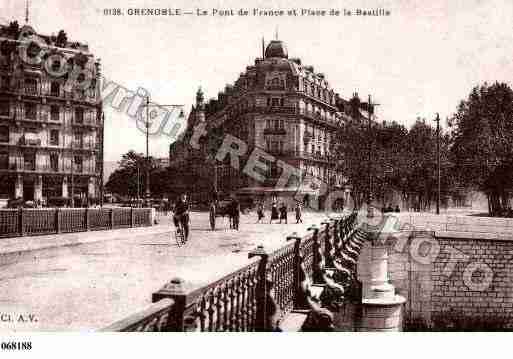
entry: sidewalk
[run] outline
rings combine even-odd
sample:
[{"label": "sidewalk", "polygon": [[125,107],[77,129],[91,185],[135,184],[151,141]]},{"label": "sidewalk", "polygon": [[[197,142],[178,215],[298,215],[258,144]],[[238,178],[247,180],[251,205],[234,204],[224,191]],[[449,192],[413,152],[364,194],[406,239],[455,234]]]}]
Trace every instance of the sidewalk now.
[{"label": "sidewalk", "polygon": [[170,231],[169,224],[161,224],[148,227],[125,228],[121,229],[80,232],[34,236],[13,237],[0,239],[0,264],[7,256],[18,255],[28,252],[33,251],[48,249],[66,246],[71,246],[90,243],[120,239],[132,238],[143,235],[161,234]]}]

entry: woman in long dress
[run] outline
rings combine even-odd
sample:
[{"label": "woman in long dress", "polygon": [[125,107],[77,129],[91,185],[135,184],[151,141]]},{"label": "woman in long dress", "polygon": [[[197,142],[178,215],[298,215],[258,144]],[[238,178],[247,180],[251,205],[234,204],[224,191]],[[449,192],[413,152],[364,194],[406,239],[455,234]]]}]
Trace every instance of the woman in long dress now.
[{"label": "woman in long dress", "polygon": [[276,202],[273,202],[272,204],[271,211],[271,215],[270,222],[271,224],[273,220],[278,220],[279,218],[279,214]]}]

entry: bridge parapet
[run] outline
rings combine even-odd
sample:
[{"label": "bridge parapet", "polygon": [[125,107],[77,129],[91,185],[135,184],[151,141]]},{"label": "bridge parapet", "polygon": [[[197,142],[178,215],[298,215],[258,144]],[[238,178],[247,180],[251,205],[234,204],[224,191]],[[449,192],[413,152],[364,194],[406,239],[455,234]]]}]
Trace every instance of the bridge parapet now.
[{"label": "bridge parapet", "polygon": [[154,306],[103,329],[107,331],[140,331],[144,330],[165,331],[270,331],[305,330],[333,330],[333,314],[330,310],[336,309],[337,303],[350,299],[345,291],[350,285],[350,281],[346,279],[343,285],[334,282],[331,271],[337,270],[324,266],[326,251],[330,253],[330,262],[342,260],[334,257],[337,251],[344,252],[343,246],[347,244],[357,224],[355,212],[349,216],[332,219],[323,223],[318,227],[312,227],[308,234],[301,237],[294,233],[286,239],[290,242],[273,252],[268,252],[260,245],[248,254],[249,264],[201,288],[193,288],[186,280],[174,278],[151,296]]}]

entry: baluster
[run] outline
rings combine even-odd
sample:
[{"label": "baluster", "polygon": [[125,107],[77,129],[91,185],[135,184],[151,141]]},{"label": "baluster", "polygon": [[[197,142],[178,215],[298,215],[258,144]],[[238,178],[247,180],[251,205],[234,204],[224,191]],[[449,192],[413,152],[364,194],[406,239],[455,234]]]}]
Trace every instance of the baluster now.
[{"label": "baluster", "polygon": [[208,332],[211,332],[216,331],[216,324],[214,320],[215,310],[215,305],[214,301],[215,295],[214,293],[215,289],[210,290],[205,296],[207,298],[206,301],[206,309],[208,321]]},{"label": "baluster", "polygon": [[256,302],[255,289],[256,280],[255,282],[256,272],[251,271],[249,274],[248,281],[247,286],[248,284],[248,331],[254,331],[255,329]]},{"label": "baluster", "polygon": [[246,288],[247,278],[247,272],[243,272],[241,276],[241,280],[239,288],[241,299],[241,307],[240,311],[241,325],[241,331],[245,332],[246,330],[247,332],[247,317],[248,305]]},{"label": "baluster", "polygon": [[[295,240],[294,247],[294,262],[293,277],[294,299],[294,309],[303,309],[307,307],[307,305],[301,285],[302,277],[301,271],[304,272],[304,268],[301,268],[302,264],[301,248],[301,244],[302,238],[298,236],[295,231],[291,236],[287,237],[287,241],[291,240]],[[302,275],[306,277],[306,273]]]},{"label": "baluster", "polygon": [[228,292],[229,292],[228,284],[226,282],[223,287],[222,299],[223,313],[223,325],[224,331],[229,331],[230,329],[229,324],[230,326],[229,319],[229,306],[228,308],[229,302],[229,296]]},{"label": "baluster", "polygon": [[237,277],[236,295],[237,299],[237,331],[244,331],[244,307],[245,309],[243,294],[243,287],[242,289],[243,281],[243,273],[240,273]]},{"label": "baluster", "polygon": [[334,246],[333,244],[337,230],[337,222],[335,221],[333,226],[333,237],[329,231],[328,232],[325,238],[325,250],[324,254],[325,258],[325,266],[329,268],[330,268],[334,267]]},{"label": "baluster", "polygon": [[239,301],[237,288],[238,286],[237,280],[238,281],[237,275],[232,281],[233,286],[232,287],[232,295],[233,299],[232,303],[233,303],[232,309],[233,315],[233,331],[238,332],[240,327],[239,322]]},{"label": "baluster", "polygon": [[277,328],[278,322],[277,318],[279,313],[274,297],[273,281],[270,273],[267,273],[267,268],[269,256],[263,247],[263,246],[259,246],[248,254],[248,258],[252,258],[256,256],[260,257],[256,285],[256,310],[255,331],[275,331]]},{"label": "baluster", "polygon": [[229,281],[229,289],[230,287],[229,294],[229,301],[230,311],[229,315],[230,327],[230,331],[236,331],[236,313],[235,292],[235,286],[234,279],[233,279]]},{"label": "baluster", "polygon": [[217,316],[216,327],[216,331],[224,331],[224,320],[223,299],[223,286],[221,286],[217,288],[216,295],[216,308]]},{"label": "baluster", "polygon": [[319,236],[319,230],[315,225],[308,229],[313,231],[313,261],[312,265],[313,269],[313,276],[312,274],[313,283],[320,284],[324,283],[322,271],[324,267],[324,260],[321,248]]}]

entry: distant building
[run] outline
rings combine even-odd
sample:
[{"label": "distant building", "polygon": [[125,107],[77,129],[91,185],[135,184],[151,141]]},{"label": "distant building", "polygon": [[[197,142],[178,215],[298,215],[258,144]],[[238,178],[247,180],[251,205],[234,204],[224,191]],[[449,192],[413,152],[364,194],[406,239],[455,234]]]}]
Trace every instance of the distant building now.
[{"label": "distant building", "polygon": [[[356,95],[349,101],[343,100],[333,89],[323,74],[315,71],[312,66],[303,65],[300,59],[289,58],[285,43],[274,39],[267,46],[262,58],[257,58],[253,66],[248,66],[233,85],[227,85],[217,98],[206,102],[201,88],[197,94],[195,103],[188,118],[188,126],[181,139],[170,146],[170,164],[176,174],[174,188],[176,193],[187,192],[197,200],[204,201],[211,197],[214,191],[226,195],[236,193],[250,196],[255,199],[284,198],[299,194],[307,197],[318,195],[321,181],[332,188],[345,188],[345,179],[334,159],[334,149],[336,133],[344,122],[355,116],[361,118],[360,110],[365,108]],[[258,148],[275,157],[276,161],[268,161],[263,181],[252,178],[244,174],[241,168],[232,168],[229,156],[222,162],[213,161],[212,148],[218,148],[226,134],[231,134],[248,145],[247,155],[242,157],[245,161],[253,149]],[[282,169],[279,160],[300,170],[300,177],[294,176],[283,186],[275,186]],[[203,123],[206,127],[207,134],[202,141],[200,150],[190,146],[195,126]]]},{"label": "distant building", "polygon": [[[100,73],[100,65],[86,44],[68,41],[64,33],[54,36],[40,35],[29,25],[18,28],[16,23],[8,26],[0,25],[0,175],[2,183],[0,187],[0,197],[39,201],[44,202],[54,197],[74,197],[82,204],[88,200],[95,201],[100,195],[103,160],[103,118],[101,98],[96,86]],[[88,86],[65,87],[74,69],[87,71],[91,76]],[[39,61],[23,59],[22,45],[30,42],[34,44],[27,47],[29,56],[44,54]],[[54,74],[64,68],[69,69],[58,76]],[[77,82],[84,81],[85,75],[78,75]]]}]

